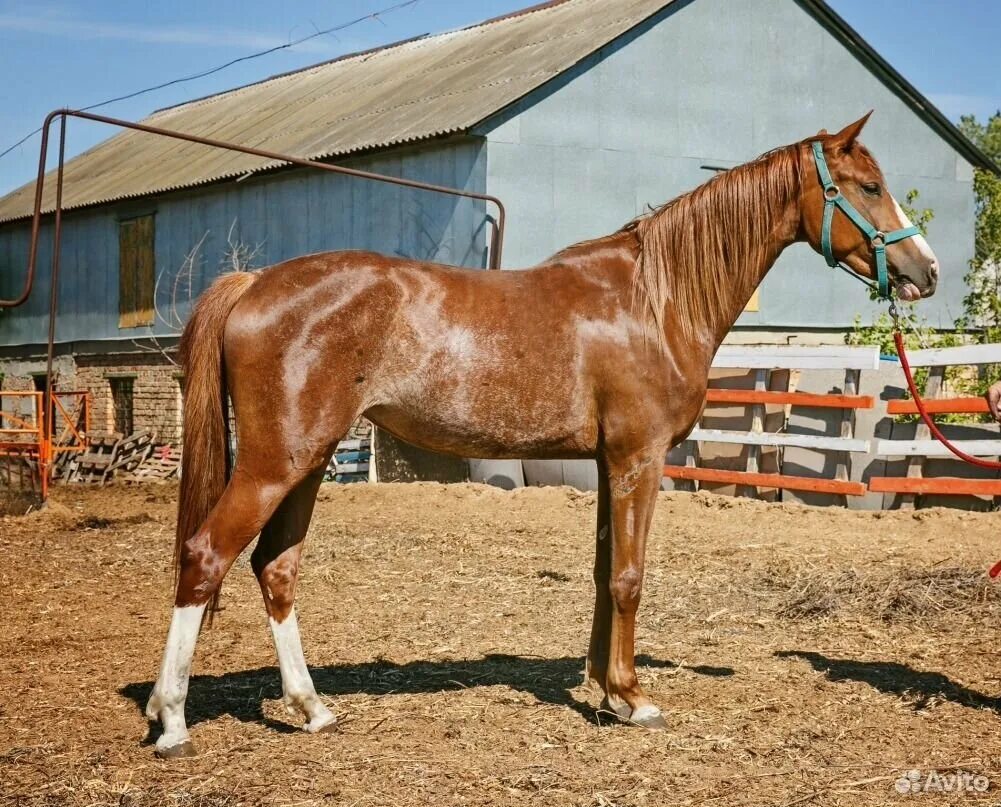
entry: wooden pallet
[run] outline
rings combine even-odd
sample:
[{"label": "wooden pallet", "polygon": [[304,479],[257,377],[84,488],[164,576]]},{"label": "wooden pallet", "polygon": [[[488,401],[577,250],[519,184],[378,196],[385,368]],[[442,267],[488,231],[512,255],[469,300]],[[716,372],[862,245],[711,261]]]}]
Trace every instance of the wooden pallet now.
[{"label": "wooden pallet", "polygon": [[152,454],[155,437],[155,432],[140,432],[124,437],[119,434],[96,435],[91,437],[87,451],[80,455],[64,479],[69,482],[96,485],[105,485],[115,477],[116,473],[124,475],[134,471]]},{"label": "wooden pallet", "polygon": [[122,481],[142,483],[146,482],[161,483],[179,478],[181,463],[181,449],[175,445],[166,444],[153,447],[149,456],[137,466],[121,475]]},{"label": "wooden pallet", "polygon": [[371,455],[371,440],[367,438],[345,439],[339,443],[331,459],[324,476],[325,481],[332,481],[341,483],[364,482],[368,480]]}]

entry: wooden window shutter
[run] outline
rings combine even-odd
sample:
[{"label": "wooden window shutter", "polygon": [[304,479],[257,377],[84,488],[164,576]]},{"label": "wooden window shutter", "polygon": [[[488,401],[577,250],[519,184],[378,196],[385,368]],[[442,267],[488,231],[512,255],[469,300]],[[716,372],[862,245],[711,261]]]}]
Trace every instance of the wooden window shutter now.
[{"label": "wooden window shutter", "polygon": [[119,315],[119,328],[132,328],[154,324],[155,249],[155,237],[154,216],[152,214],[119,222]]}]

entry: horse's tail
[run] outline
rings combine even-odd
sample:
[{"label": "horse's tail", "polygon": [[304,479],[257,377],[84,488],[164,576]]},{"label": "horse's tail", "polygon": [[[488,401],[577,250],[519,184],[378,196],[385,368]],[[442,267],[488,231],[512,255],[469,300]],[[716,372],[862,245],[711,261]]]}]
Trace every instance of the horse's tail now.
[{"label": "horse's tail", "polygon": [[[181,552],[185,542],[196,533],[224,492],[232,466],[229,441],[228,401],[223,363],[223,340],[226,321],[238,300],[255,281],[257,275],[247,272],[237,272],[221,276],[199,299],[180,339],[180,357],[184,372],[183,445],[178,513],[174,555],[175,582],[179,573]],[[217,588],[208,611],[210,615],[217,608],[219,593]]]}]

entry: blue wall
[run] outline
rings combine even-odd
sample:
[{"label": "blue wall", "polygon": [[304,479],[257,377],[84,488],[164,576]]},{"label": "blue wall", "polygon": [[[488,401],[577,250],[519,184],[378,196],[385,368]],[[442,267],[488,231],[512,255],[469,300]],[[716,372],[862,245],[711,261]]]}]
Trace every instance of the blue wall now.
[{"label": "blue wall", "polygon": [[[303,254],[332,249],[370,249],[389,254],[480,267],[485,266],[487,234],[484,205],[475,201],[308,170],[223,184],[209,188],[67,214],[64,225],[57,342],[135,338],[150,335],[150,328],[118,329],[118,218],[155,211],[157,272],[161,277],[157,306],[168,312],[172,281],[188,253],[204,235],[192,291],[194,297],[220,272],[231,226],[235,240],[262,249],[254,265],[264,266]],[[481,192],[485,186],[485,159],[483,142],[473,138],[393,151],[347,162],[352,167]],[[0,346],[39,344],[46,340],[51,250],[51,222],[43,231],[35,291],[24,307],[0,312]],[[27,261],[29,223],[0,225],[0,294],[7,297],[20,290]],[[163,336],[173,332],[158,323],[152,331]],[[182,314],[187,314],[187,291],[181,292]]]},{"label": "blue wall", "polygon": [[[935,209],[928,237],[943,266],[939,293],[920,307],[933,326],[949,327],[961,310],[962,278],[973,251],[972,167],[793,0],[681,0],[480,128],[488,141],[487,188],[506,202],[511,213],[504,265],[514,267],[533,265],[569,243],[611,232],[634,216],[706,181],[713,174],[702,165],[729,167],[825,128],[834,131],[872,108],[876,110],[862,137],[883,166],[892,193],[901,200],[911,187],[920,190],[919,206]],[[775,328],[818,327],[844,329],[859,312],[867,320],[877,311],[860,286],[826,264],[805,245],[796,245],[786,252],[761,286],[761,312],[744,314],[737,324]]]}]

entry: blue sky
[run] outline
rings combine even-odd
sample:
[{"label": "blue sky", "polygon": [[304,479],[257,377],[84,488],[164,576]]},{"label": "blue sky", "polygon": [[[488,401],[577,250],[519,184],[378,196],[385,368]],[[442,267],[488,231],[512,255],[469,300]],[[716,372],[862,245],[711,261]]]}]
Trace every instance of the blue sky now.
[{"label": "blue sky", "polygon": [[[0,0],[0,151],[39,125],[47,112],[59,106],[79,107],[219,65],[229,60],[388,8],[400,0],[173,0],[169,2],[106,0]],[[952,119],[970,112],[983,119],[1001,107],[1001,18],[996,0],[829,0],[832,6],[888,60]],[[419,0],[415,4],[299,46],[229,68],[221,73],[106,107],[106,114],[136,120],[157,108],[260,79],[349,52],[429,32],[459,27],[532,4],[533,0]],[[0,194],[34,177],[38,137],[0,160]],[[76,153],[109,135],[108,128],[72,121],[68,153]]]}]

